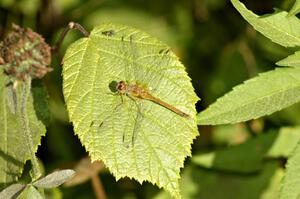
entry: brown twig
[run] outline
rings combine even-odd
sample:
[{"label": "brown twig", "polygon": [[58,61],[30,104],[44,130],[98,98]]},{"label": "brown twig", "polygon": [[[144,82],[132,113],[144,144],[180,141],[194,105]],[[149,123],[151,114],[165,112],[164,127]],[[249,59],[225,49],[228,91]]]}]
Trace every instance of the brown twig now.
[{"label": "brown twig", "polygon": [[55,45],[51,50],[53,54],[56,53],[58,53],[59,50],[66,35],[70,30],[75,29],[79,30],[85,37],[88,37],[90,33],[83,28],[80,24],[73,22],[69,22],[68,26],[65,28],[61,34],[59,39]]},{"label": "brown twig", "polygon": [[104,191],[104,189],[102,185],[101,180],[98,175],[93,175],[92,178],[92,185],[97,199],[106,199],[106,195]]}]

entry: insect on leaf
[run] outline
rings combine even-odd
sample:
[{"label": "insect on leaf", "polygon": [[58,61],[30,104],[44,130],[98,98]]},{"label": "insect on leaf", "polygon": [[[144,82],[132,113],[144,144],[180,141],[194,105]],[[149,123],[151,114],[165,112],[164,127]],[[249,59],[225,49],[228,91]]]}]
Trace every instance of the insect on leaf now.
[{"label": "insect on leaf", "polygon": [[[77,41],[69,47],[63,61],[63,89],[70,119],[73,123],[75,132],[89,153],[93,161],[101,159],[117,179],[124,177],[134,178],[140,182],[148,181],[166,189],[176,198],[180,198],[178,181],[180,169],[183,167],[184,159],[191,154],[191,143],[198,134],[195,119],[195,104],[198,99],[183,66],[175,55],[170,51],[168,46],[147,34],[136,29],[120,25],[104,24],[94,28],[89,37]],[[116,87],[121,80],[127,85],[134,85],[175,108],[188,116],[181,115],[153,101],[136,97],[134,92],[121,96]]]}]

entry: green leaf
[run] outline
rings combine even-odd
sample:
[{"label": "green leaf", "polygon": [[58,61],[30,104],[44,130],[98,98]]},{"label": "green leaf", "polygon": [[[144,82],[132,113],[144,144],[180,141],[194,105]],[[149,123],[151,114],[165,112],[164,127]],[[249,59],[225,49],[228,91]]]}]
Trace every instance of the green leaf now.
[{"label": "green leaf", "polygon": [[290,16],[295,15],[297,15],[300,11],[300,0],[295,0],[295,2],[293,6],[289,12],[289,14]]},{"label": "green leaf", "polygon": [[279,133],[271,148],[269,150],[266,155],[268,157],[277,158],[284,157],[288,157],[294,149],[299,141],[300,141],[300,127],[298,126],[296,127],[286,127],[280,128]]},{"label": "green leaf", "polygon": [[300,184],[300,143],[299,141],[295,149],[291,155],[287,162],[285,176],[282,182],[279,199],[299,199],[300,195],[300,188],[299,190]]},{"label": "green leaf", "polygon": [[263,159],[266,153],[272,145],[278,134],[274,132],[270,132],[261,135],[257,137],[253,138],[246,142],[242,144],[228,147],[228,148],[217,150],[217,151],[199,155],[195,155],[191,158],[193,163],[207,168],[211,168],[226,171],[244,173],[250,173],[255,172],[261,169],[263,165]]},{"label": "green leaf", "polygon": [[[278,161],[268,161],[263,166],[262,170],[259,172],[247,175],[228,172],[218,172],[191,165],[187,166],[183,171],[181,183],[182,194],[184,199],[254,199],[273,199],[278,198],[278,194],[280,185],[280,181],[284,173],[282,168],[278,168]],[[156,196],[150,198],[157,199],[170,199],[171,197],[166,194],[161,192]]]},{"label": "green leaf", "polygon": [[38,81],[33,81],[32,84],[33,82],[32,88],[31,88],[34,106],[35,111],[38,119],[42,121],[45,126],[48,126],[50,122],[50,113],[48,100],[49,96],[47,91],[45,87]]},{"label": "green leaf", "polygon": [[16,197],[25,187],[27,185],[21,184],[13,184],[11,185],[6,188],[1,192],[0,193],[0,199],[8,199]]},{"label": "green leaf", "polygon": [[[93,29],[89,38],[82,38],[69,47],[63,61],[63,89],[70,119],[73,123],[75,132],[91,156],[92,161],[102,160],[117,179],[128,176],[137,179],[140,183],[148,181],[166,189],[175,197],[180,198],[179,187],[178,183],[180,168],[183,167],[184,160],[191,152],[191,143],[198,134],[195,118],[195,104],[198,99],[183,66],[165,44],[147,34],[136,29],[120,25],[104,24]],[[125,96],[114,94],[115,88],[114,81],[123,80],[133,84],[145,85],[151,94],[189,114],[191,118],[182,117],[167,109],[148,100]]]},{"label": "green leaf", "polygon": [[198,114],[198,124],[205,125],[210,125],[234,123],[245,121],[267,115],[287,107],[300,101],[300,68],[278,68],[270,72],[261,73],[259,76],[246,81],[242,84],[236,87],[224,96],[220,98],[206,109]]},{"label": "green leaf", "polygon": [[237,0],[230,0],[234,6],[240,13],[244,18],[246,20],[258,31],[276,43],[286,47],[291,47],[300,46],[300,23],[299,19],[295,16],[291,16],[287,17],[288,13],[285,11],[276,11],[275,13],[262,16],[258,16],[246,8],[244,4],[243,4]]},{"label": "green leaf", "polygon": [[75,171],[68,169],[66,170],[64,170],[56,171],[40,179],[33,183],[31,184],[34,185],[35,187],[44,188],[54,188],[59,186],[65,182],[73,177],[75,173]]},{"label": "green leaf", "polygon": [[30,185],[28,185],[24,191],[16,198],[19,199],[44,199],[44,198],[38,190],[34,187]]},{"label": "green leaf", "polygon": [[275,63],[280,66],[284,66],[299,67],[300,65],[300,51],[296,51],[298,52],[295,52],[295,54],[291,55],[284,59],[279,61],[280,62]]},{"label": "green leaf", "polygon": [[[5,185],[6,183],[10,183],[16,181],[18,177],[22,170],[23,166],[26,161],[30,159],[30,150],[36,151],[42,137],[45,133],[45,128],[41,122],[37,118],[34,109],[32,96],[29,96],[27,103],[27,113],[29,121],[29,126],[31,134],[31,137],[27,139],[25,139],[24,131],[22,127],[20,110],[21,92],[24,85],[23,83],[19,83],[16,92],[16,101],[15,103],[10,100],[14,99],[10,97],[9,93],[12,93],[11,86],[6,86],[9,81],[7,77],[0,70],[0,141],[0,184]],[[33,149],[29,149],[30,144],[26,143],[28,139],[32,141]],[[15,107],[16,111],[14,115],[12,107]]]}]

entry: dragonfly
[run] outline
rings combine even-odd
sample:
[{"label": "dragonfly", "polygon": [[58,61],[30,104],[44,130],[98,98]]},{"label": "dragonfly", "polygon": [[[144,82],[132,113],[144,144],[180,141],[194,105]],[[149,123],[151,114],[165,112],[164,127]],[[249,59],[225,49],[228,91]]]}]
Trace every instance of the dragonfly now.
[{"label": "dragonfly", "polygon": [[[156,56],[150,60],[154,60],[154,62],[150,63],[151,67],[165,66],[166,72],[168,68],[168,57],[169,49],[160,49],[155,52],[151,55],[151,53],[142,56],[138,55],[139,51],[138,47],[136,46],[140,41],[134,41],[134,33],[131,35],[123,36],[119,39],[121,39],[121,51],[117,54],[121,57],[120,59],[124,69],[123,73],[124,79],[117,81],[112,81],[110,86],[112,94],[121,96],[121,103],[115,106],[115,110],[121,107],[125,104],[125,96],[129,98],[136,105],[136,109],[130,105],[127,111],[137,112],[134,120],[134,124],[132,129],[131,140],[131,144],[133,148],[135,141],[136,143],[137,134],[140,130],[141,123],[144,117],[143,110],[143,102],[144,100],[152,102],[172,112],[179,117],[187,118],[187,119],[192,117],[183,111],[168,103],[162,100],[157,96],[152,94],[151,88],[141,84],[140,82],[147,85],[150,81],[152,87],[158,87],[164,77],[164,72],[161,70],[156,71],[156,73],[160,73],[159,75],[152,73],[148,71],[141,71],[141,67],[138,66],[140,59],[148,56]],[[129,148],[128,139],[128,127],[125,127],[123,134],[123,142],[127,149]],[[103,31],[102,34],[108,37],[113,37],[117,35],[117,31],[112,34],[106,34],[112,32],[111,30],[109,31]]]},{"label": "dragonfly", "polygon": [[126,95],[132,98],[133,97],[134,97],[151,101],[164,107],[172,111],[180,116],[187,118],[190,118],[190,115],[165,102],[156,97],[155,97],[148,92],[147,89],[141,87],[135,84],[126,84],[126,82],[124,81],[119,81],[116,86],[116,89],[120,95]]}]

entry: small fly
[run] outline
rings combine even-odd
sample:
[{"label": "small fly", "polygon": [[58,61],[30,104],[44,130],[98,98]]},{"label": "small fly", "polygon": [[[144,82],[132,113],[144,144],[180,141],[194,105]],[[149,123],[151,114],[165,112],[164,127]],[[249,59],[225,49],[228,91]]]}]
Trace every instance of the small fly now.
[{"label": "small fly", "polygon": [[116,33],[115,32],[114,30],[108,30],[106,31],[102,31],[101,34],[107,36],[111,37],[112,36]]}]

